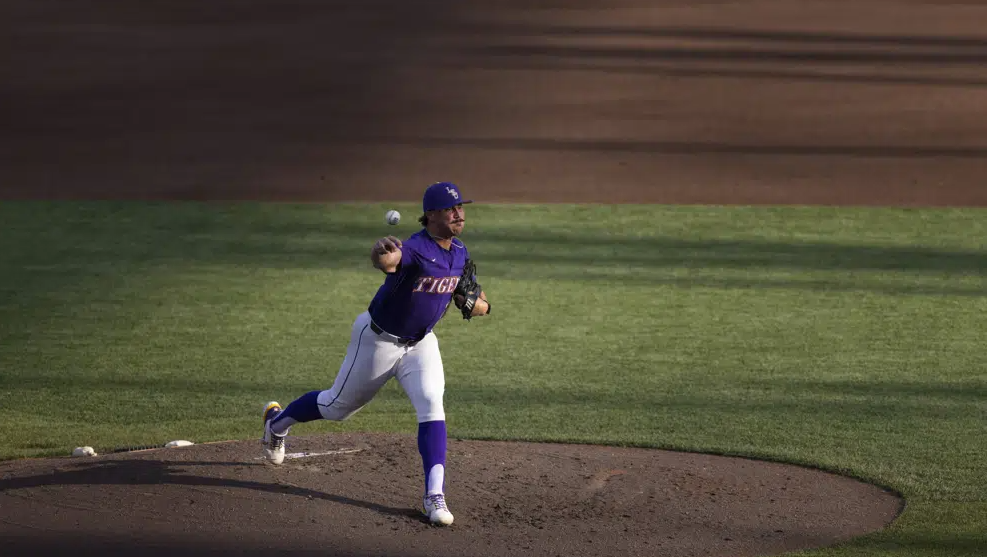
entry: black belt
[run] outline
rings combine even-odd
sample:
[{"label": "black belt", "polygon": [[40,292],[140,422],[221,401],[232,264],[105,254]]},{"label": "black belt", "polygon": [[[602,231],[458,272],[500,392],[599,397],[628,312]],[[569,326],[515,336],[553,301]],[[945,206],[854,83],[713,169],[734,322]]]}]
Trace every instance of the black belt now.
[{"label": "black belt", "polygon": [[419,341],[418,340],[402,338],[391,334],[384,331],[372,321],[371,322],[370,327],[373,332],[379,335],[384,334],[391,336],[396,343],[401,345],[412,346],[416,345]]}]

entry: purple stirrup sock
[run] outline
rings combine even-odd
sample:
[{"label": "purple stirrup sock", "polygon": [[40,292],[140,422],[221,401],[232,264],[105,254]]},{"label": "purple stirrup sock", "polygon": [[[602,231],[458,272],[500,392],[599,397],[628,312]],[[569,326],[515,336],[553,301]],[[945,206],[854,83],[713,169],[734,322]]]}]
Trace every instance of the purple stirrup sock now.
[{"label": "purple stirrup sock", "polygon": [[447,447],[446,421],[430,421],[419,424],[418,433],[418,447],[421,455],[425,477],[425,486],[426,494],[443,493],[444,483],[444,471]]},{"label": "purple stirrup sock", "polygon": [[321,391],[312,391],[303,395],[292,402],[272,422],[272,430],[282,418],[290,418],[297,423],[302,423],[322,419],[317,402],[318,396]]}]

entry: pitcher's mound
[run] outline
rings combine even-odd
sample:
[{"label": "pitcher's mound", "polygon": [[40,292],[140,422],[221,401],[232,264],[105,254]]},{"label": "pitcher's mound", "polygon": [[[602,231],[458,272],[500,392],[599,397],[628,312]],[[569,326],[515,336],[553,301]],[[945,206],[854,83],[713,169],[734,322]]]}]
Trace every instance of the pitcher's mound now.
[{"label": "pitcher's mound", "polygon": [[901,500],[882,489],[844,477],[799,467],[733,458],[653,450],[572,445],[450,440],[445,491],[456,522],[445,529],[429,525],[420,514],[423,474],[414,436],[377,434],[338,434],[329,436],[288,437],[286,463],[276,468],[262,460],[259,441],[230,442],[75,458],[15,461],[0,464],[0,533],[5,541],[4,555],[80,554],[119,555],[255,555],[494,556],[763,555],[832,544],[885,527],[901,511]]}]

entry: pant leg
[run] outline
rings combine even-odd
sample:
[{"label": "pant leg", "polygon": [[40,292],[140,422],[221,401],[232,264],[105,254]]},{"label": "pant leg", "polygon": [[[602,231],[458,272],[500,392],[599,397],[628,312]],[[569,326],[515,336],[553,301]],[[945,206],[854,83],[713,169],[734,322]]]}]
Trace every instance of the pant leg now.
[{"label": "pant leg", "polygon": [[418,431],[418,447],[422,460],[424,476],[424,494],[443,493],[444,489],[447,446],[447,435],[443,402],[444,388],[444,370],[436,336],[431,332],[404,356],[397,366],[396,377],[414,406],[419,424]]},{"label": "pant leg", "polygon": [[346,420],[365,406],[394,374],[399,361],[405,353],[405,348],[383,339],[370,329],[370,315],[366,311],[355,319],[346,355],[331,388],[319,393],[317,400],[320,413],[324,419],[338,421]]},{"label": "pant leg", "polygon": [[395,373],[396,377],[415,409],[418,422],[444,421],[445,417],[443,400],[444,394],[444,369],[437,338],[434,333],[429,333],[425,338],[408,351],[398,363]]}]

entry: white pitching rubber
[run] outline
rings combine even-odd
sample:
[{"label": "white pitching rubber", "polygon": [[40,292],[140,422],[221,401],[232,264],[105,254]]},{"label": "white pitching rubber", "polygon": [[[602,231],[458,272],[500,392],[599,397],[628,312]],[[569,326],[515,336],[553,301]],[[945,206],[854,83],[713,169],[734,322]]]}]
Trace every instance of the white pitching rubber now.
[{"label": "white pitching rubber", "polygon": [[93,456],[97,456],[97,454],[92,447],[88,446],[84,446],[80,447],[77,447],[73,450],[72,455],[74,457]]},{"label": "white pitching rubber", "polygon": [[184,447],[193,445],[195,443],[185,440],[174,440],[166,443],[165,447],[167,448]]}]

